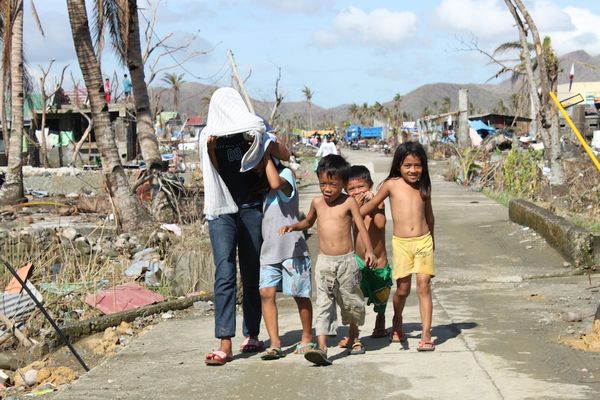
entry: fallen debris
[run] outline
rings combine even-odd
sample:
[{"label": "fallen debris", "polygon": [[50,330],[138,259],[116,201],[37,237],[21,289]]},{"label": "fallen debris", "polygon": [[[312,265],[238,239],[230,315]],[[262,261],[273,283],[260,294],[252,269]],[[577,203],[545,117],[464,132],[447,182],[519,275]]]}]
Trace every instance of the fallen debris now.
[{"label": "fallen debris", "polygon": [[600,320],[595,320],[591,333],[584,334],[577,338],[570,337],[564,338],[560,338],[560,342],[572,348],[586,351],[595,352],[600,352]]},{"label": "fallen debris", "polygon": [[129,283],[120,285],[86,296],[85,302],[91,306],[96,308],[105,314],[109,314],[137,308],[151,304],[161,302],[165,300],[163,296],[142,287],[135,283]]}]

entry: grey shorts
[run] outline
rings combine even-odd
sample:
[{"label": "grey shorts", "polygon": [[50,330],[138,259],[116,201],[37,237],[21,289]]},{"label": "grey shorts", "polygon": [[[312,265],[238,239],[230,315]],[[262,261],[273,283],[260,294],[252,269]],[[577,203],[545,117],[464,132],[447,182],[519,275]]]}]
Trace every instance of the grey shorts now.
[{"label": "grey shorts", "polygon": [[337,335],[337,323],[336,302],[339,306],[343,325],[355,324],[363,326],[365,317],[365,308],[364,297],[360,287],[361,273],[353,252],[345,255],[335,256],[319,254],[316,266],[316,274],[317,296],[315,311],[316,315],[315,327],[317,335]]}]

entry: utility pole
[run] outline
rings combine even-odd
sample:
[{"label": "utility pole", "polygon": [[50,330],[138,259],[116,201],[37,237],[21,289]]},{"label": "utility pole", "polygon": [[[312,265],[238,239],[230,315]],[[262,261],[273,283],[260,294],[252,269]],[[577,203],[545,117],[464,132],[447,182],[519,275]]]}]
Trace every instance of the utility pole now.
[{"label": "utility pole", "polygon": [[468,113],[468,89],[459,89],[459,101],[458,132],[458,143],[459,147],[463,148],[467,147],[471,145],[469,134]]},{"label": "utility pole", "polygon": [[244,86],[244,82],[241,79],[238,72],[236,63],[235,62],[232,51],[228,48],[227,54],[232,68],[232,72],[234,77],[237,82],[244,99],[249,110],[253,114],[255,114],[253,106],[247,93]]}]

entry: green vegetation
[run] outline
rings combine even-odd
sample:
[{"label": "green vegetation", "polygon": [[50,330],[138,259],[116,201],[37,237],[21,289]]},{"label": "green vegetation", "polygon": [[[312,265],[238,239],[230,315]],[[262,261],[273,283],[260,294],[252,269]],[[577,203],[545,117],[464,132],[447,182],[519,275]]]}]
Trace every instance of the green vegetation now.
[{"label": "green vegetation", "polygon": [[509,193],[495,190],[491,188],[483,188],[482,192],[483,194],[508,208],[510,201],[516,198],[516,197]]},{"label": "green vegetation", "polygon": [[520,151],[514,149],[510,150],[501,167],[502,173],[502,182],[503,190],[519,197],[533,198],[542,190],[542,182],[538,165],[542,157],[542,152],[538,151]]},{"label": "green vegetation", "polygon": [[569,218],[570,222],[582,227],[591,231],[596,235],[600,235],[600,221],[595,220],[587,218],[587,219],[581,216],[577,215],[574,215]]}]

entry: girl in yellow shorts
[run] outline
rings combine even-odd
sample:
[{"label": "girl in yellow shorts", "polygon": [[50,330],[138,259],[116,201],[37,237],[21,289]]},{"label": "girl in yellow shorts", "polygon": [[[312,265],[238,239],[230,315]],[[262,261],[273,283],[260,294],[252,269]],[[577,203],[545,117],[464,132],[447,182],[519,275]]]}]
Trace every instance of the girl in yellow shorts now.
[{"label": "girl in yellow shorts", "polygon": [[435,274],[433,252],[435,247],[434,234],[434,218],[431,202],[431,182],[428,170],[426,153],[422,145],[416,142],[408,142],[400,145],[396,149],[389,174],[374,197],[361,207],[361,215],[367,215],[389,196],[392,215],[394,234],[392,242],[393,256],[393,278],[398,284],[393,298],[394,312],[392,336],[392,342],[407,342],[402,327],[402,314],[406,300],[410,292],[412,275],[416,275],[417,290],[422,326],[422,332],[417,351],[433,351],[435,346],[431,336],[432,310],[431,279]]}]

